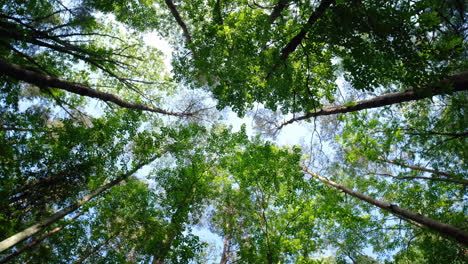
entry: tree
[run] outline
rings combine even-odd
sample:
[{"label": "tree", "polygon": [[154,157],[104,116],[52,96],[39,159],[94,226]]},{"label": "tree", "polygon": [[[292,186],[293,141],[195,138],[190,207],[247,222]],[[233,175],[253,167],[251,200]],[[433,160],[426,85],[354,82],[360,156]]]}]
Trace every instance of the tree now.
[{"label": "tree", "polygon": [[[261,1],[210,0],[206,1],[151,0],[110,1],[106,0],[46,1],[0,0],[0,198],[1,262],[26,263],[263,263],[463,263],[467,261],[466,207],[467,111],[467,47],[466,6],[459,0],[365,1],[322,0],[312,1],[267,0]],[[254,113],[262,134],[278,135],[284,126],[303,120],[314,122],[309,146],[280,146],[259,136],[248,136],[246,125],[237,132],[220,123],[230,108],[240,116]],[[171,74],[164,67],[161,52],[144,41],[149,31],[164,39],[173,47]],[[200,228],[211,236],[219,235],[224,243],[213,243],[198,235]],[[218,259],[208,260],[209,251],[217,248]],[[219,112],[204,104],[216,105]]]}]

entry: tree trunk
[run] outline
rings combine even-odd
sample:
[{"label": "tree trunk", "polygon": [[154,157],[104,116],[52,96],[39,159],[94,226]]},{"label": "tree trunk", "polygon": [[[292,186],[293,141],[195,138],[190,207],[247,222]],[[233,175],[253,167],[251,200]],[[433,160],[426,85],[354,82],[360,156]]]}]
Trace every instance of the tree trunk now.
[{"label": "tree trunk", "polygon": [[47,238],[63,229],[70,224],[84,213],[86,211],[81,211],[83,212],[78,213],[65,224],[61,226],[57,227],[50,231],[42,235],[26,245],[18,250],[9,255],[0,261],[0,264],[2,263],[6,263],[15,257],[26,251],[39,245]]},{"label": "tree trunk", "polygon": [[461,229],[457,227],[442,223],[422,215],[403,208],[399,207],[395,205],[384,201],[378,200],[368,196],[355,191],[347,187],[320,176],[314,173],[309,170],[304,168],[304,171],[314,177],[325,183],[346,193],[352,196],[374,205],[382,209],[402,217],[416,222],[424,226],[433,231],[435,231],[454,239],[463,244],[468,246],[468,233]]},{"label": "tree trunk", "polygon": [[[358,111],[366,109],[376,108],[420,99],[429,98],[436,95],[447,94],[455,92],[468,90],[468,72],[464,72],[449,77],[446,79],[436,84],[425,86],[418,89],[412,89],[404,91],[385,94],[372,98],[355,102],[353,105],[348,106],[342,105],[326,107],[318,111],[305,114],[305,115],[290,119],[277,127],[279,129],[294,122],[320,116],[331,115]],[[454,89],[447,89],[451,87]]]},{"label": "tree trunk", "polygon": [[315,23],[322,17],[325,12],[336,0],[322,0],[320,4],[308,19],[307,24],[305,24],[299,33],[293,37],[281,51],[280,60],[284,61],[288,58],[291,53],[295,51],[297,47],[301,44],[302,40],[305,38],[307,33],[314,23]]},{"label": "tree trunk", "polygon": [[192,38],[188,30],[188,28],[184,21],[182,19],[176,7],[172,1],[170,0],[165,0],[166,5],[167,5],[176,21],[181,28],[183,32],[183,34],[187,42],[187,44],[192,44]]},{"label": "tree trunk", "polygon": [[175,220],[179,218],[177,216],[180,211],[178,209],[174,214],[174,215],[171,219],[171,221],[167,229],[167,236],[162,245],[157,255],[155,255],[153,260],[153,264],[163,264],[168,256],[171,249],[172,244],[176,236],[183,231],[182,224],[183,223],[176,223]]},{"label": "tree trunk", "polygon": [[287,7],[289,0],[279,0],[277,4],[275,6],[269,17],[269,21],[271,25],[279,16],[280,16],[282,11]]},{"label": "tree trunk", "polygon": [[223,249],[221,258],[220,263],[221,264],[227,264],[229,259],[230,250],[230,246],[231,246],[229,238],[226,235],[223,242]]},{"label": "tree trunk", "polygon": [[0,60],[0,74],[41,87],[49,87],[56,88],[80,95],[98,99],[107,102],[111,102],[125,108],[137,110],[153,112],[168,115],[183,117],[192,116],[192,113],[184,113],[172,112],[150,106],[125,101],[117,96],[112,94],[95,90],[83,84],[64,80],[50,75],[45,75],[29,70],[23,68],[19,65]]},{"label": "tree trunk", "polygon": [[76,210],[97,196],[126,179],[133,174],[142,167],[148,164],[156,159],[156,157],[146,162],[140,164],[127,173],[120,176],[114,180],[92,191],[81,199],[41,221],[10,237],[0,242],[0,253],[8,249],[40,232],[46,227],[56,222],[67,215]]}]

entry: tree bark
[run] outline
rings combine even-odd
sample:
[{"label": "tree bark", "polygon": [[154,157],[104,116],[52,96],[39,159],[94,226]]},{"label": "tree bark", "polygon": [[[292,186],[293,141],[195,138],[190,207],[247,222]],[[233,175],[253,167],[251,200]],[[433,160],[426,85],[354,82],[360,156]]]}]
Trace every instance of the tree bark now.
[{"label": "tree bark", "polygon": [[102,193],[126,179],[137,171],[144,166],[148,164],[156,159],[156,157],[147,162],[141,163],[127,173],[121,175],[114,180],[92,191],[81,199],[41,221],[10,237],[0,242],[0,253],[8,249],[42,231],[46,227],[56,222],[62,218],[78,209],[83,205]]},{"label": "tree bark", "polygon": [[30,249],[31,249],[39,245],[47,238],[63,229],[70,224],[84,213],[86,211],[81,211],[83,212],[78,213],[65,224],[61,226],[57,227],[46,233],[37,238],[23,247],[16,251],[12,253],[0,261],[0,264],[2,263],[6,263],[15,257]]},{"label": "tree bark", "polygon": [[368,203],[376,206],[384,210],[392,213],[396,215],[416,222],[424,226],[433,231],[438,232],[446,236],[454,239],[460,243],[468,246],[468,233],[461,229],[457,227],[443,223],[437,221],[422,215],[400,207],[390,203],[372,198],[372,197],[362,194],[351,189],[345,186],[332,181],[324,177],[320,176],[305,168],[304,167],[304,171],[314,177],[325,183],[350,195]]},{"label": "tree bark", "polygon": [[174,3],[170,0],[165,0],[166,5],[167,5],[176,21],[181,28],[183,32],[183,36],[184,36],[188,44],[192,44],[192,38],[190,34],[187,26],[183,20],[182,19]]},{"label": "tree bark", "polygon": [[[285,126],[298,121],[309,119],[314,117],[330,115],[359,111],[361,110],[375,108],[416,100],[427,98],[437,95],[454,93],[455,92],[468,90],[468,72],[463,72],[449,77],[446,79],[436,84],[425,86],[418,89],[410,89],[405,91],[389,93],[374,97],[369,99],[357,101],[352,105],[348,106],[342,105],[334,106],[330,106],[323,108],[318,111],[305,114],[305,115],[290,119],[278,126],[278,130]],[[449,91],[447,87],[453,87]]]},{"label": "tree bark", "polygon": [[42,86],[56,88],[80,95],[98,99],[107,102],[111,102],[125,108],[137,110],[153,112],[168,115],[183,117],[193,116],[193,113],[183,113],[173,112],[150,106],[125,101],[117,96],[112,94],[95,90],[81,83],[72,82],[48,75],[44,75],[21,67],[21,66],[2,60],[0,60],[0,74],[41,87]]},{"label": "tree bark", "polygon": [[226,235],[223,242],[223,249],[221,257],[220,264],[227,264],[229,260],[230,248],[231,244],[229,239]]},{"label": "tree bark", "polygon": [[331,5],[335,3],[335,0],[322,0],[320,4],[317,8],[312,14],[309,18],[307,22],[302,28],[300,32],[291,39],[281,51],[280,60],[284,61],[288,58],[290,54],[296,50],[296,49],[301,43],[306,36],[306,35],[309,30],[313,25],[315,23],[322,17],[325,12]]},{"label": "tree bark", "polygon": [[271,25],[279,16],[280,16],[282,11],[287,7],[289,0],[279,0],[277,4],[275,6],[269,17],[269,21]]}]

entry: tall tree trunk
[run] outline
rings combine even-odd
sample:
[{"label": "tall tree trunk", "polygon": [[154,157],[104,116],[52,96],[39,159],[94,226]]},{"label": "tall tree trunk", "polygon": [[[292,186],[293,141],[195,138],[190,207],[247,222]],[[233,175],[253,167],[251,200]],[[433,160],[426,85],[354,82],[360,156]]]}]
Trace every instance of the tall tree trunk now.
[{"label": "tall tree trunk", "polygon": [[227,264],[229,260],[230,251],[230,247],[231,245],[229,237],[226,235],[224,238],[223,245],[223,249],[221,257],[220,264]]},{"label": "tall tree trunk", "polygon": [[83,84],[64,80],[50,75],[45,75],[23,68],[19,65],[0,60],[0,74],[41,87],[49,87],[56,88],[80,95],[98,99],[107,102],[111,102],[125,108],[137,110],[146,111],[168,115],[183,117],[192,116],[194,113],[181,113],[168,111],[155,107],[125,101],[114,94],[103,92],[93,89]]},{"label": "tall tree trunk", "polygon": [[137,166],[127,173],[121,175],[114,180],[92,191],[81,199],[41,221],[10,237],[0,242],[0,253],[6,250],[42,231],[46,227],[56,222],[67,215],[78,209],[83,205],[102,193],[126,179],[137,171],[144,166],[154,161],[158,157],[155,157],[147,162],[141,163]]},{"label": "tall tree trunk", "polygon": [[42,235],[18,250],[9,255],[0,261],[0,264],[2,263],[6,263],[15,257],[26,251],[35,247],[39,245],[47,238],[63,229],[70,224],[79,217],[86,211],[82,211],[73,217],[65,224],[61,226],[57,227],[46,233]]},{"label": "tall tree trunk", "polygon": [[[429,98],[436,95],[447,94],[455,92],[468,90],[468,72],[463,72],[449,77],[446,79],[436,84],[426,86],[415,89],[410,89],[405,91],[389,93],[365,100],[357,101],[352,105],[347,106],[343,105],[325,107],[315,112],[308,113],[302,116],[290,119],[278,126],[278,129],[298,121],[320,116],[331,115],[358,111],[366,109],[376,108],[420,99]],[[451,87],[454,89],[447,89]]]},{"label": "tall tree trunk", "polygon": [[320,176],[305,168],[304,167],[304,171],[312,176],[329,185],[340,190],[350,195],[394,214],[402,217],[416,222],[424,226],[433,231],[438,232],[446,236],[454,239],[463,244],[468,246],[468,233],[461,229],[457,227],[442,223],[427,217],[384,201],[378,200],[368,196],[355,191],[347,187],[332,181],[324,177]]},{"label": "tall tree trunk", "polygon": [[183,232],[184,219],[188,218],[187,217],[187,212],[185,212],[192,202],[195,186],[199,179],[199,178],[192,182],[189,190],[191,190],[185,194],[184,201],[185,202],[179,203],[174,213],[171,217],[171,220],[166,230],[166,237],[162,244],[158,253],[154,255],[152,264],[163,264],[170,252],[175,237]]}]

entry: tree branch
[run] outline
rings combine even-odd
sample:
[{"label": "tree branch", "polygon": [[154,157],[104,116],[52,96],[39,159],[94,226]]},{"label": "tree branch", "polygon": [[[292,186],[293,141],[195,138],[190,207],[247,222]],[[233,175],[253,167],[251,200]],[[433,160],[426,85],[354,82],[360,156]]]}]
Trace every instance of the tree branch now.
[{"label": "tree branch", "polygon": [[408,164],[402,163],[394,160],[384,159],[379,159],[382,161],[402,167],[410,168],[410,169],[422,171],[443,176],[454,179],[456,177],[450,173],[427,168],[419,166]]},{"label": "tree branch", "polygon": [[187,26],[183,20],[182,19],[174,3],[170,0],[165,0],[166,5],[167,5],[176,21],[181,28],[183,32],[183,34],[188,44],[191,44],[192,42],[192,38],[190,34]]},{"label": "tree branch", "polygon": [[298,46],[299,46],[309,30],[313,25],[315,23],[322,17],[325,12],[331,5],[335,3],[335,0],[322,0],[320,4],[317,8],[312,14],[309,18],[306,24],[304,25],[299,33],[293,37],[281,51],[280,60],[284,61],[288,58],[291,53],[295,51]]},{"label": "tree branch", "polygon": [[108,93],[95,90],[83,84],[64,80],[48,75],[43,75],[33,71],[22,68],[21,66],[0,60],[0,72],[4,75],[39,86],[44,86],[56,88],[80,95],[98,99],[107,102],[111,102],[125,108],[158,113],[168,115],[183,117],[188,117],[194,115],[191,113],[181,113],[168,111],[155,107],[125,101],[117,96],[113,94]]},{"label": "tree branch", "polygon": [[[345,106],[346,105],[330,106],[326,107],[314,112],[309,113],[289,120],[281,124],[276,128],[280,129],[285,126],[298,121],[309,119],[314,117],[338,114],[358,111],[366,109],[376,108],[420,99],[429,98],[436,95],[449,94],[460,91],[464,91],[468,90],[468,72],[463,72],[449,77],[446,79],[436,84],[430,85],[415,89],[410,89],[405,91],[389,93],[365,100],[355,101],[353,105]],[[453,89],[446,89],[452,86]]]}]

